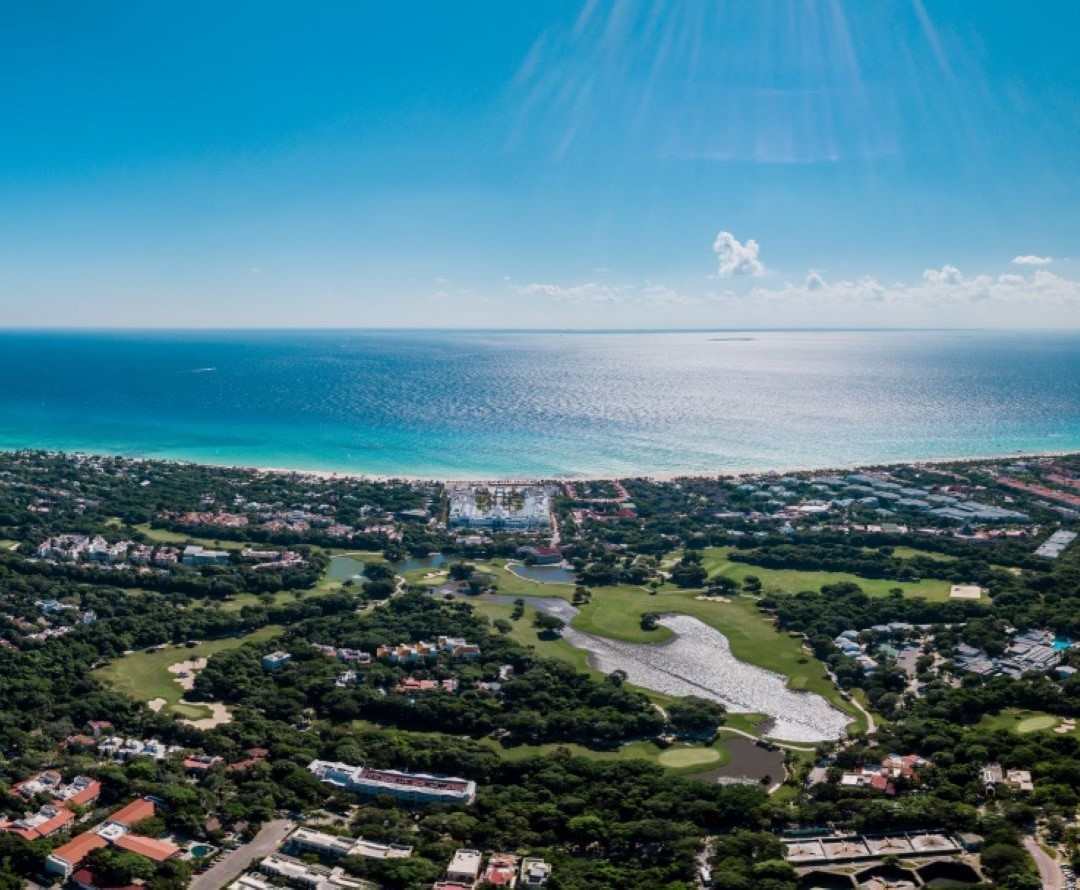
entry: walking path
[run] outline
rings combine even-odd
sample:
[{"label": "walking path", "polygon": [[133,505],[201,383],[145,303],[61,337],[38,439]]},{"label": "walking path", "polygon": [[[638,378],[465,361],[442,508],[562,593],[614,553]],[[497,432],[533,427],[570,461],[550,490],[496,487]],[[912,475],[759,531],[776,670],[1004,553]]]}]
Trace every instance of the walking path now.
[{"label": "walking path", "polygon": [[294,828],[296,823],[287,819],[278,819],[265,824],[252,841],[226,854],[206,872],[193,878],[190,884],[190,890],[218,890],[227,886],[239,877],[255,859],[263,858],[275,850]]},{"label": "walking path", "polygon": [[762,737],[733,727],[725,726],[721,726],[719,731],[730,733],[741,736],[754,742],[763,741],[784,749],[806,752],[814,752],[817,750],[815,746],[802,746],[789,742],[781,741],[766,737]]}]

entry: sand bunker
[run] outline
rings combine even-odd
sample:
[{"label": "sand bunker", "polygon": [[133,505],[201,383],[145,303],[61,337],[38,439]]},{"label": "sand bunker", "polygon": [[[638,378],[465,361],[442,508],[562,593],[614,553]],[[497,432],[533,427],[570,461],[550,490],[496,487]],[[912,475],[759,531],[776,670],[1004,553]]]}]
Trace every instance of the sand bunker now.
[{"label": "sand bunker", "polygon": [[[174,675],[174,679],[185,692],[193,689],[197,672],[206,667],[208,658],[203,657],[179,662],[169,666],[167,670]],[[182,718],[181,722],[199,729],[212,729],[220,725],[230,722],[232,718],[228,708],[222,702],[198,702],[211,710],[211,716],[197,719]],[[149,706],[154,710],[159,710],[165,703],[165,699],[155,699],[155,702],[161,702],[156,709],[152,701]]]},{"label": "sand bunker", "polygon": [[207,658],[200,658],[179,662],[169,666],[167,670],[175,676],[175,681],[186,691],[193,689],[196,673],[207,665]]},{"label": "sand bunker", "polygon": [[195,719],[184,718],[180,721],[197,729],[212,729],[220,725],[230,722],[232,718],[231,714],[228,710],[227,706],[219,702],[214,702],[210,703],[198,703],[206,706],[212,711],[211,716],[205,718]]}]

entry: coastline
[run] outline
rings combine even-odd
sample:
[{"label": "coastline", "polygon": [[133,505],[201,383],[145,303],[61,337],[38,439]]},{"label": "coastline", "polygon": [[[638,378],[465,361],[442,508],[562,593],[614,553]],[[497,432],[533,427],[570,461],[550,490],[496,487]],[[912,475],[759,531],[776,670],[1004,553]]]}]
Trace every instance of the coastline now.
[{"label": "coastline", "polygon": [[780,469],[767,467],[735,471],[702,471],[668,472],[646,471],[617,474],[554,475],[546,476],[452,476],[413,474],[373,474],[350,470],[309,469],[227,463],[181,458],[152,457],[114,453],[101,453],[44,448],[22,448],[18,449],[0,449],[4,453],[11,454],[21,451],[39,451],[49,454],[84,455],[89,458],[118,458],[138,462],[156,462],[194,465],[277,475],[304,476],[326,480],[347,479],[384,484],[392,482],[446,484],[502,484],[523,485],[556,484],[638,478],[658,482],[672,482],[682,479],[737,479],[768,475],[846,472],[909,465],[930,467],[958,463],[981,463],[990,461],[1057,458],[1080,455],[1080,450],[1015,451],[985,454],[822,465]]}]

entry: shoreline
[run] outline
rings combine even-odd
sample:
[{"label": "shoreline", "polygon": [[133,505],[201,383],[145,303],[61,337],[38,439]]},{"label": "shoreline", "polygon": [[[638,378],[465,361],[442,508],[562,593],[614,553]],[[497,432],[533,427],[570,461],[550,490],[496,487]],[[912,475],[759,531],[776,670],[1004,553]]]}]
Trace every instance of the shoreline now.
[{"label": "shoreline", "polygon": [[911,465],[931,467],[957,463],[982,463],[991,461],[1060,458],[1080,455],[1080,450],[1013,451],[991,454],[902,459],[884,462],[848,463],[780,469],[773,467],[754,468],[736,471],[687,471],[667,472],[647,471],[613,474],[510,476],[454,476],[411,474],[374,474],[351,470],[310,469],[213,462],[181,458],[149,457],[116,453],[111,454],[43,448],[20,448],[16,449],[0,449],[0,453],[13,454],[23,451],[37,451],[47,454],[72,456],[78,455],[90,458],[118,458],[134,462],[181,464],[268,474],[319,478],[324,480],[347,479],[383,484],[394,482],[454,485],[530,485],[637,479],[668,483],[683,479],[737,479],[760,476],[816,473],[821,474]]}]

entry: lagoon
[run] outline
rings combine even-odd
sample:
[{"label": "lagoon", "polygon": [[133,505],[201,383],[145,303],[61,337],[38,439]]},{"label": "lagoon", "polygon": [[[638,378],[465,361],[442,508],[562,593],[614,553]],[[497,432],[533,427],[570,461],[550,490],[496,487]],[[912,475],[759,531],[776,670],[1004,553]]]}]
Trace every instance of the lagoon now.
[{"label": "lagoon", "polygon": [[[620,670],[626,673],[629,682],[640,687],[673,696],[695,696],[719,702],[732,712],[765,714],[773,721],[767,737],[785,741],[811,743],[842,738],[851,718],[834,707],[820,695],[789,689],[785,676],[736,659],[725,635],[695,618],[679,614],[667,614],[659,622],[673,631],[673,636],[662,643],[628,643],[578,631],[569,625],[579,610],[563,599],[550,597],[528,597],[529,606],[556,616],[568,623],[561,635],[568,643],[587,652],[591,666],[605,674]],[[516,597],[502,595],[484,598],[497,602],[512,603]]]},{"label": "lagoon", "polygon": [[675,696],[696,696],[720,702],[730,711],[767,714],[774,722],[769,737],[786,741],[811,743],[841,738],[851,718],[835,708],[819,695],[789,689],[785,676],[739,660],[732,654],[727,637],[695,618],[674,613],[663,617],[659,623],[675,632],[673,637],[660,644],[640,644],[611,640],[566,627],[562,636],[571,644],[589,652],[591,665],[606,674],[620,669],[634,685]]}]

